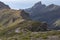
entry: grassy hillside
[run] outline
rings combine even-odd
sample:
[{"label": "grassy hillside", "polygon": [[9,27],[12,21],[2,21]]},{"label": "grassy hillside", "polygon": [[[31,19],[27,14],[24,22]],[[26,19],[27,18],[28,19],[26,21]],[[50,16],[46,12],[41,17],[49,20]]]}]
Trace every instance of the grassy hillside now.
[{"label": "grassy hillside", "polygon": [[[24,21],[23,22],[21,21],[19,22],[17,21],[11,24],[11,25],[5,28],[1,27],[2,29],[0,29],[0,38],[1,40],[40,40],[41,39],[41,40],[44,40],[47,39],[47,40],[52,38],[49,38],[50,35],[52,37],[52,36],[58,36],[58,39],[60,37],[60,31],[46,31],[44,32],[44,31],[39,31],[39,32],[36,32],[36,31],[33,32],[33,31],[29,30],[29,29],[31,29],[31,28],[28,28],[30,25],[33,25],[31,27],[35,28],[37,26],[38,27],[42,24],[41,22],[34,22],[34,21]],[[37,25],[37,23],[39,23],[40,25]],[[36,25],[33,24],[36,24]],[[36,29],[33,29],[36,30]],[[34,26],[36,26],[34,27]]]},{"label": "grassy hillside", "polygon": [[[22,11],[21,10],[13,10],[13,9],[2,9],[2,10],[0,10],[0,23],[1,25],[6,26],[10,25],[11,23],[15,22],[16,20],[22,20],[24,17],[23,16],[27,16],[27,14],[25,12],[24,13],[22,13]],[[26,19],[27,17],[25,17]],[[22,15],[23,14],[23,15]]]},{"label": "grassy hillside", "polygon": [[[14,35],[15,33],[14,32],[14,30],[18,28],[23,25],[24,26],[23,24],[20,25],[20,23],[24,23],[25,20],[27,19],[28,20],[29,19],[29,16],[28,13],[24,12],[23,10],[4,9],[0,10],[0,39],[1,37],[4,37],[2,40],[5,40],[4,38],[8,35],[9,37],[11,33],[11,35],[13,34]],[[28,17],[27,17],[28,16]],[[4,36],[5,36],[5,37]],[[7,40],[7,39],[6,40]]]}]

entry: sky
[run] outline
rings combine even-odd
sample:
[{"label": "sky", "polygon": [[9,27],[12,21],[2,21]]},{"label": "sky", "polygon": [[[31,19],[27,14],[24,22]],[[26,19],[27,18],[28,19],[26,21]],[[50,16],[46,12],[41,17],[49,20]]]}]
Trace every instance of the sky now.
[{"label": "sky", "polygon": [[40,1],[43,3],[41,4],[47,4],[45,5],[53,4],[60,5],[60,0],[0,0],[1,1],[8,5],[13,9],[24,9],[32,7],[34,4]]}]

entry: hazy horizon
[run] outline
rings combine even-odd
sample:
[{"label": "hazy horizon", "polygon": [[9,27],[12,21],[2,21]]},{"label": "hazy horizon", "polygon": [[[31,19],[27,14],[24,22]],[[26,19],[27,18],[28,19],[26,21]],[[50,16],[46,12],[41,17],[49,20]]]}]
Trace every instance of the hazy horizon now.
[{"label": "hazy horizon", "polygon": [[1,1],[8,5],[13,9],[23,9],[32,7],[34,4],[40,1],[43,3],[41,4],[47,4],[45,5],[53,4],[60,5],[60,1],[58,0],[51,0],[53,1],[49,0],[36,0],[38,1],[34,0],[0,0]]}]

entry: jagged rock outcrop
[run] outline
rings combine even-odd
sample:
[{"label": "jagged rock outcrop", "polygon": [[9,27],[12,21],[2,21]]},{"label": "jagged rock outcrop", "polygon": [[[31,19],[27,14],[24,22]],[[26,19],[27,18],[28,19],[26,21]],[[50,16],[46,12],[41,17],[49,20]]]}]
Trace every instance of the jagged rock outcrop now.
[{"label": "jagged rock outcrop", "polygon": [[36,15],[41,13],[41,9],[42,10],[47,6],[45,5],[40,2],[37,3],[31,8],[24,10],[28,12],[29,12],[32,17],[36,16]]}]

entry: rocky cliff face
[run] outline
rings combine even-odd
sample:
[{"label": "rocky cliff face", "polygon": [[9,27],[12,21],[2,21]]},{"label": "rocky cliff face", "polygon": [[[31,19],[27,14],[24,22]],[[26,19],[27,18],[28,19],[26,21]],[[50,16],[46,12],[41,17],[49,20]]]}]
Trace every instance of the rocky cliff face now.
[{"label": "rocky cliff face", "polygon": [[37,16],[36,15],[41,13],[41,9],[42,10],[47,6],[45,5],[40,2],[37,3],[31,8],[24,10],[26,11],[32,14],[30,14],[33,18],[33,16]]},{"label": "rocky cliff face", "polygon": [[10,7],[2,2],[0,0],[0,10],[3,9],[10,9]]},{"label": "rocky cliff face", "polygon": [[30,13],[30,16],[32,20],[38,21],[42,21],[47,22],[47,23],[52,25],[56,20],[60,19],[60,6],[58,5],[56,5],[52,4],[47,6],[43,4],[40,2],[37,3],[31,8],[24,10],[29,13]]}]

